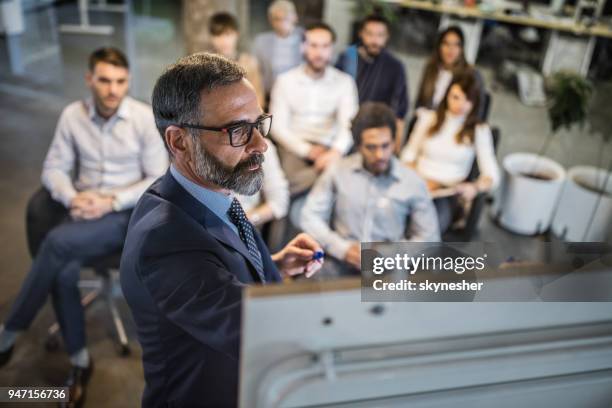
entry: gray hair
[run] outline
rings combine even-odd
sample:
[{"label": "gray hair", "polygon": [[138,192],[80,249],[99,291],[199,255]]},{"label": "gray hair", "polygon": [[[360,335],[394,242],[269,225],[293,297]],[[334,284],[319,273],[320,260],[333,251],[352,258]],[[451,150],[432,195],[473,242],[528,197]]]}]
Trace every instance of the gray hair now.
[{"label": "gray hair", "polygon": [[291,14],[297,17],[297,12],[295,6],[293,2],[288,0],[275,0],[268,8],[268,16],[276,11],[281,12],[286,15]]},{"label": "gray hair", "polygon": [[169,125],[184,123],[200,123],[205,113],[201,111],[201,97],[202,91],[210,92],[216,88],[233,84],[245,78],[245,71],[237,64],[219,55],[208,53],[196,53],[179,59],[175,64],[168,67],[158,79],[152,92],[152,106],[156,125],[165,144],[164,134]]}]

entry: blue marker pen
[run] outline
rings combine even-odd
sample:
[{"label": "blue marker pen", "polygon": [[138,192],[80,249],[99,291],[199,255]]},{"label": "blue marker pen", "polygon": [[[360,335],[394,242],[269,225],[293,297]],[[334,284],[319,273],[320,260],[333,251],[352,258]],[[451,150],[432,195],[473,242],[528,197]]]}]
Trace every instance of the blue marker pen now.
[{"label": "blue marker pen", "polygon": [[321,260],[323,259],[325,255],[324,251],[316,251],[311,259],[316,261]]}]

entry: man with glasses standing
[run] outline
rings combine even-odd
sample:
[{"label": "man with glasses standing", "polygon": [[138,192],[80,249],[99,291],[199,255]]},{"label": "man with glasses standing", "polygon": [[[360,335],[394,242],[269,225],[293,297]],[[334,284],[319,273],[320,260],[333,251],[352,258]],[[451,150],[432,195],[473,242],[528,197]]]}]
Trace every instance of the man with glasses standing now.
[{"label": "man with glasses standing", "polygon": [[272,117],[263,113],[252,85],[244,78],[245,72],[239,65],[219,55],[200,53],[182,58],[163,73],[155,85],[152,100],[156,123],[171,157],[170,170],[147,190],[135,209],[129,226],[121,264],[121,279],[123,290],[136,322],[139,340],[143,349],[143,364],[146,383],[142,406],[236,406],[237,402],[242,288],[249,284],[280,283],[282,275],[305,274],[308,278],[322,266],[315,254],[321,247],[306,234],[300,234],[278,253],[271,255],[256,229],[252,225],[234,194],[252,195],[261,188],[263,177],[262,164]]},{"label": "man with glasses standing", "polygon": [[37,193],[34,207],[38,209],[29,223],[42,230],[42,225],[55,224],[50,230],[38,231],[42,236],[32,237],[33,264],[0,332],[0,367],[10,359],[18,333],[29,327],[50,294],[72,367],[66,386],[70,387],[71,404],[77,406],[83,403],[87,383],[92,371],[92,365],[86,345],[84,314],[78,287],[80,265],[84,262],[121,251],[131,211],[144,190],[168,168],[168,156],[157,135],[151,107],[126,96],[129,88],[129,72],[128,61],[122,52],[113,48],[101,48],[91,53],[86,80],[92,97],[69,104],[63,111],[43,166],[42,181],[45,188],[41,195]]}]

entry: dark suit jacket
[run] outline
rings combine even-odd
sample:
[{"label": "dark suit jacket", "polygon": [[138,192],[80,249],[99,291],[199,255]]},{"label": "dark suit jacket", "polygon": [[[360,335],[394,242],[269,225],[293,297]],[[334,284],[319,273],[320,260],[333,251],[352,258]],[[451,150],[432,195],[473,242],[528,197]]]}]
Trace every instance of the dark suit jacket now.
[{"label": "dark suit jacket", "polygon": [[[143,352],[143,362],[146,385],[142,401],[143,407],[215,407],[236,406],[237,402],[241,316],[241,294],[244,286],[259,281],[247,249],[237,234],[210,210],[199,202],[178,184],[168,171],[146,191],[134,209],[129,226],[121,262],[121,282],[124,294],[133,314]],[[262,256],[265,277],[267,282],[281,281],[280,276],[260,235],[256,232],[256,241]]]}]

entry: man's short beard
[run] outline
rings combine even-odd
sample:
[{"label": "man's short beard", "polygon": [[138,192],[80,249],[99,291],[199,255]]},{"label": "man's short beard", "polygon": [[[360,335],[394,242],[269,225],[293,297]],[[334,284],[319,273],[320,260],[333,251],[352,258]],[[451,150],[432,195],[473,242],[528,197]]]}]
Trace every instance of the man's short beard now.
[{"label": "man's short beard", "polygon": [[327,62],[321,67],[315,67],[313,63],[312,62],[306,59],[305,61],[308,66],[312,71],[316,73],[323,73],[329,64],[329,62]]},{"label": "man's short beard", "polygon": [[[264,160],[264,155],[260,153],[254,154],[250,158],[240,162],[233,168],[226,166],[204,148],[199,140],[195,139],[195,172],[200,178],[224,188],[243,195],[252,195],[258,192],[262,188],[264,174],[261,165]],[[261,166],[256,170],[248,170],[253,164]]]},{"label": "man's short beard", "polygon": [[366,52],[369,57],[374,58],[380,55],[382,52],[384,48],[384,47],[377,48],[374,52],[373,48],[375,47],[369,47],[364,44],[364,48]]}]

